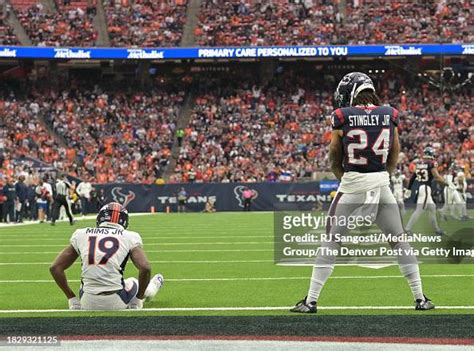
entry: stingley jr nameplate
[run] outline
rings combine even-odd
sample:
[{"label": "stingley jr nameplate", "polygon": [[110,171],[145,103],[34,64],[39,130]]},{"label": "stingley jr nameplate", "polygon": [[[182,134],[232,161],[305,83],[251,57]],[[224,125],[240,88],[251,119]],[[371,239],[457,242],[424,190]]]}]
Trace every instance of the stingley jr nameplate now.
[{"label": "stingley jr nameplate", "polygon": [[[460,222],[454,231],[443,236],[435,235],[430,228],[429,223],[421,223],[417,231],[410,233],[384,233],[377,224],[390,219],[377,218],[376,214],[366,214],[355,211],[343,216],[331,216],[324,212],[274,212],[274,261],[278,264],[313,264],[316,254],[332,255],[337,256],[337,264],[395,264],[400,256],[416,256],[420,262],[441,263],[474,263],[474,234],[472,229],[468,224]],[[407,242],[411,245],[409,249],[399,249],[396,244],[400,242]],[[340,245],[323,245],[329,242],[335,242]],[[394,207],[393,215],[398,215],[398,208]]]}]

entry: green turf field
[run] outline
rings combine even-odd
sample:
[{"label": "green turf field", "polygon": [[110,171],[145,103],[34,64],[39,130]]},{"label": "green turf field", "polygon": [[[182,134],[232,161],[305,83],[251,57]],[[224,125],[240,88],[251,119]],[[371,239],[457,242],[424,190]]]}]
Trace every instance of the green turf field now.
[{"label": "green turf field", "polygon": [[[142,236],[154,273],[161,272],[165,278],[165,285],[155,300],[145,304],[145,308],[155,308],[150,311],[96,312],[53,311],[45,313],[39,310],[63,310],[67,308],[67,300],[52,280],[48,269],[56,254],[67,244],[74,228],[94,225],[94,220],[79,220],[73,228],[66,223],[59,223],[54,227],[47,224],[38,224],[0,228],[0,317],[115,315],[288,315],[287,307],[292,305],[306,294],[312,267],[292,267],[275,265],[273,261],[273,213],[216,213],[212,214],[159,214],[130,217],[130,230],[138,231]],[[412,310],[412,296],[405,280],[400,274],[397,266],[375,269],[353,266],[337,266],[332,277],[325,287],[319,300],[320,314],[412,314],[421,313]],[[467,264],[422,264],[421,269],[425,293],[439,306],[444,308],[422,313],[433,314],[474,313],[474,266]],[[68,277],[74,290],[78,291],[80,275],[80,263],[68,269]],[[459,226],[459,222],[441,222],[441,226],[449,233]],[[129,261],[125,276],[136,276],[136,270]],[[250,307],[275,307],[280,309],[244,310]],[[388,306],[398,306],[408,308],[380,309]],[[462,224],[472,228],[474,220]],[[14,310],[36,310],[22,313]],[[449,306],[457,306],[462,308],[445,308]],[[421,223],[428,222],[423,217]]]}]

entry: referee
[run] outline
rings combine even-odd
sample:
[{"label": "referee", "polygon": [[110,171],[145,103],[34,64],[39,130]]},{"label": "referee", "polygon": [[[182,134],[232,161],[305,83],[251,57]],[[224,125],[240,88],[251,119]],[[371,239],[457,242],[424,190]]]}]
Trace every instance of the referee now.
[{"label": "referee", "polygon": [[67,200],[68,193],[71,186],[67,179],[65,174],[61,174],[57,180],[55,186],[56,189],[53,206],[53,212],[51,225],[55,225],[55,221],[59,218],[59,214],[61,206],[64,206],[67,215],[69,219],[70,225],[73,225],[73,218],[71,214]]}]

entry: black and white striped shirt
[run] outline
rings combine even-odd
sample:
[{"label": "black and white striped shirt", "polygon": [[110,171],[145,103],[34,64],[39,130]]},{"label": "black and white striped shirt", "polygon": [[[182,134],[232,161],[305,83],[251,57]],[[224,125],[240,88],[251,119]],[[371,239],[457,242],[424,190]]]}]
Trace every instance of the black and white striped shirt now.
[{"label": "black and white striped shirt", "polygon": [[63,180],[59,179],[58,179],[56,183],[56,193],[57,195],[68,196],[68,190],[70,186],[71,185]]}]

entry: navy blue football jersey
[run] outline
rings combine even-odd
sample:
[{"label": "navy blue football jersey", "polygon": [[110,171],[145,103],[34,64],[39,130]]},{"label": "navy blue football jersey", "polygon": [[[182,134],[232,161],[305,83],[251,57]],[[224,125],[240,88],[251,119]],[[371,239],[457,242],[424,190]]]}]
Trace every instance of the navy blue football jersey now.
[{"label": "navy blue football jersey", "polygon": [[436,161],[431,159],[422,158],[422,159],[417,160],[415,163],[416,168],[415,169],[415,178],[420,185],[427,185],[431,186],[434,176],[433,178],[432,170],[433,168],[437,168],[438,165]]},{"label": "navy blue football jersey", "polygon": [[353,171],[355,172],[366,173],[386,171],[386,164],[388,156],[393,140],[394,130],[399,123],[398,112],[399,111],[389,106],[355,106],[336,109],[331,118],[333,129],[342,130],[343,134],[344,157],[343,166],[345,172]]}]

